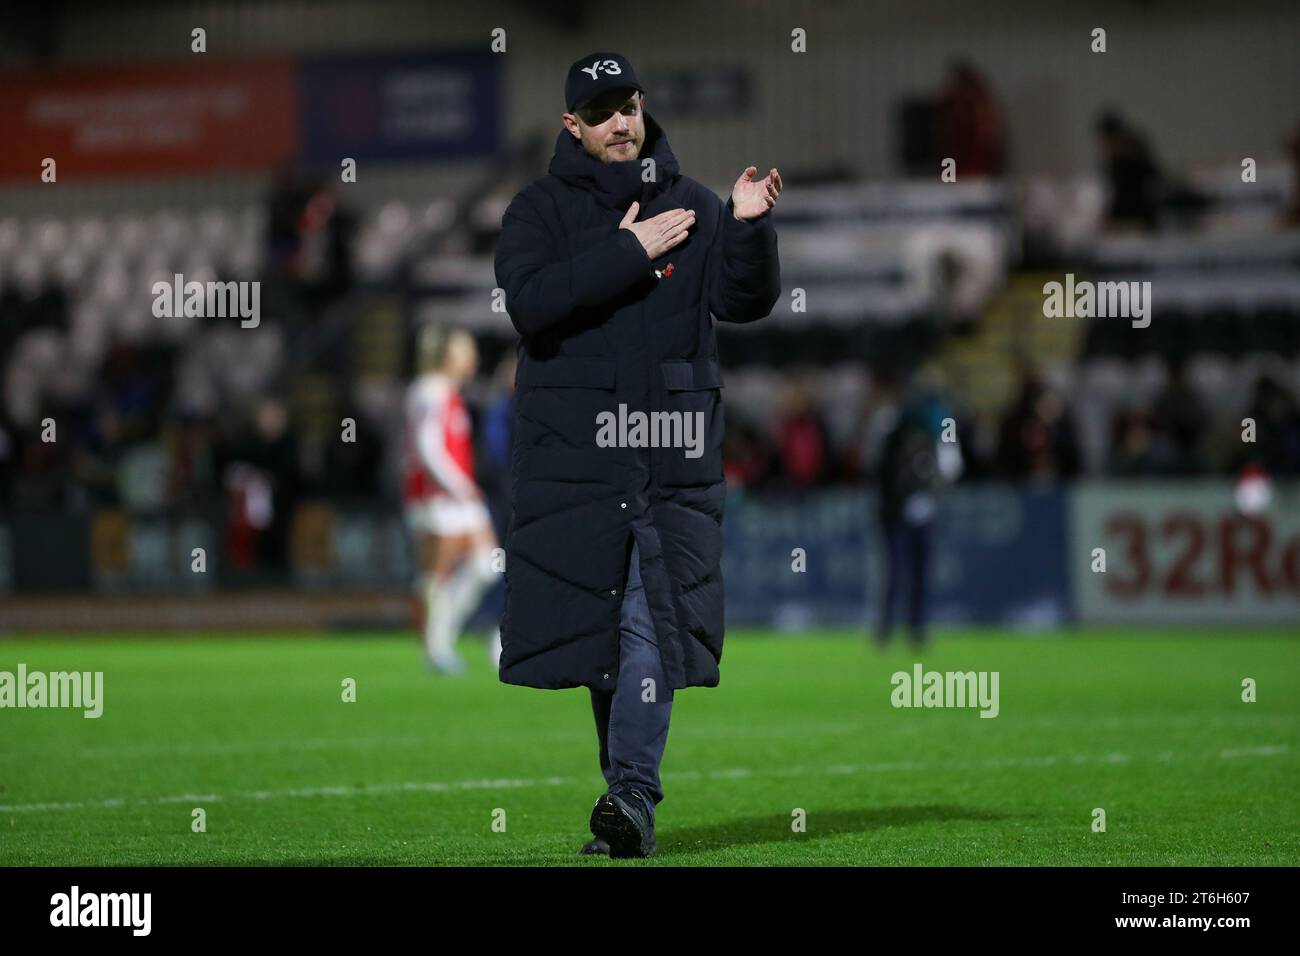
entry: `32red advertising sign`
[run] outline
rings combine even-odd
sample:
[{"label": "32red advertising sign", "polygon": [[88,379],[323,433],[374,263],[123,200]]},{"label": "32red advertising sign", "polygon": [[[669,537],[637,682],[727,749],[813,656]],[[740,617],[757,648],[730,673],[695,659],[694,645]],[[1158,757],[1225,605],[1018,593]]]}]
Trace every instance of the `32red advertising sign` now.
[{"label": "32red advertising sign", "polygon": [[[1300,486],[1276,485],[1270,506],[1258,514],[1242,514],[1235,505],[1231,483],[1087,484],[1075,490],[1072,499],[1072,578],[1076,606],[1081,620],[1119,622],[1260,622],[1300,624]],[[1096,549],[1103,549],[1105,571],[1101,571]]]}]

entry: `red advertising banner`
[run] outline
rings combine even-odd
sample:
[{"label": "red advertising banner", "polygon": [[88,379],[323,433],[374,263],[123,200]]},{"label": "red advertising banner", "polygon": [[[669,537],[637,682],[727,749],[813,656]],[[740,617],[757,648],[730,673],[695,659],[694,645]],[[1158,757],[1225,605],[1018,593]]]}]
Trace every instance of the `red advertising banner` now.
[{"label": "red advertising banner", "polygon": [[298,65],[286,58],[245,61],[208,60],[205,54],[195,54],[193,63],[12,72],[0,72],[0,129],[6,147],[0,151],[0,178],[41,182],[42,163],[47,157],[56,160],[58,183],[105,176],[171,174],[265,168],[292,156],[298,151]]}]

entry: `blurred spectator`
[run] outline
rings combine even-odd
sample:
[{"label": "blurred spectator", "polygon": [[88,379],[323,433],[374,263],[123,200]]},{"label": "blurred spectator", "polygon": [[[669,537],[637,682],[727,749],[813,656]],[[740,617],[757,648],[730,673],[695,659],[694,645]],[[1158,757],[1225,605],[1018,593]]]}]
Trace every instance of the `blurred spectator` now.
[{"label": "blurred spectator", "polygon": [[11,499],[14,476],[16,472],[17,456],[19,448],[17,431],[8,421],[1,408],[0,410],[0,508],[4,507]]},{"label": "blurred spectator", "polygon": [[1157,460],[1154,448],[1154,433],[1149,415],[1141,409],[1125,407],[1116,414],[1111,424],[1111,450],[1107,465],[1107,474],[1117,477],[1138,477],[1154,473],[1157,469]]},{"label": "blurred spectator", "polygon": [[38,409],[31,427],[15,429],[14,470],[11,488],[12,506],[19,510],[57,510],[65,507],[70,475],[68,442],[43,441],[41,421],[49,416],[56,422],[68,419],[63,410],[46,401]]},{"label": "blurred spectator", "polygon": [[116,345],[110,349],[103,366],[99,391],[99,402],[119,418],[123,443],[131,443],[155,434],[158,428],[161,409],[168,394],[171,369],[171,355],[161,350],[145,351],[122,345]]},{"label": "blurred spectator", "polygon": [[966,258],[953,249],[943,249],[934,261],[930,295],[930,311],[939,336],[971,334],[978,329],[980,314],[989,297],[996,290],[1000,277],[991,274],[987,264]]},{"label": "blurred spectator", "polygon": [[773,469],[774,452],[760,432],[746,421],[729,422],[724,439],[723,454],[723,470],[729,491],[752,489],[761,485],[767,480]]},{"label": "blurred spectator", "polygon": [[872,382],[871,398],[861,416],[861,423],[858,429],[858,445],[856,452],[859,472],[866,475],[877,475],[880,467],[880,457],[885,445],[886,437],[898,422],[899,385],[897,372],[889,368],[868,369],[864,371]]},{"label": "blurred spectator", "polygon": [[293,163],[286,163],[277,170],[268,200],[267,234],[269,271],[272,276],[287,279],[299,287],[310,315],[314,318],[332,300],[346,293],[352,286],[352,244],[356,226],[356,217],[339,203],[333,178],[314,174]]},{"label": "blurred spectator", "polygon": [[1144,137],[1116,112],[1106,111],[1099,118],[1096,125],[1104,176],[1108,187],[1107,224],[1113,228],[1138,227],[1149,230],[1155,229],[1162,185],[1161,174],[1153,154]]},{"label": "blurred spectator", "polygon": [[1245,416],[1255,421],[1255,443],[1243,443],[1243,449],[1234,471],[1249,465],[1261,466],[1271,477],[1300,475],[1300,410],[1295,397],[1283,385],[1270,375],[1264,374],[1257,380],[1251,402]]},{"label": "blurred spectator", "polygon": [[1106,218],[1108,226],[1114,229],[1140,228],[1154,231],[1163,213],[1173,225],[1190,229],[1210,205],[1209,198],[1180,178],[1164,174],[1145,138],[1116,112],[1106,111],[1099,117],[1097,125],[1104,175],[1107,181],[1109,196]]},{"label": "blurred spectator", "polygon": [[78,488],[82,506],[90,507],[113,506],[117,504],[117,470],[124,452],[126,441],[123,419],[109,402],[99,402],[92,410],[88,426],[72,450],[72,477]]},{"label": "blurred spectator", "polygon": [[483,408],[480,425],[474,431],[480,438],[481,448],[475,457],[479,487],[483,490],[499,540],[505,540],[510,514],[510,489],[512,457],[514,401],[514,384],[518,357],[512,352],[507,352],[498,364],[492,376],[492,391]]},{"label": "blurred spectator", "polygon": [[246,570],[259,566],[280,571],[287,568],[291,512],[300,492],[300,479],[297,442],[289,427],[288,411],[279,399],[267,398],[257,403],[250,423],[220,453],[220,469],[227,502],[227,552],[233,569]]},{"label": "blurred spectator", "polygon": [[76,487],[75,507],[134,506],[147,510],[162,507],[166,502],[166,460],[161,448],[154,443],[160,429],[159,417],[170,390],[170,352],[166,350],[144,351],[117,343],[110,348],[101,372],[100,381],[76,434],[70,458],[71,474]]},{"label": "blurred spectator", "polygon": [[945,420],[952,414],[932,375],[918,374],[895,413],[893,426],[887,430],[879,458],[879,516],[885,549],[886,569],[876,640],[879,647],[887,645],[892,631],[895,609],[906,593],[910,639],[917,650],[925,643],[928,612],[927,587],[933,531],[938,515],[938,497],[943,487],[955,481],[962,471],[962,455],[954,433],[952,441],[943,441]]},{"label": "blurred spectator", "polygon": [[299,223],[301,242],[299,265],[301,277],[326,301],[346,293],[352,285],[351,246],[356,223],[354,214],[339,203],[336,183],[331,178],[321,178],[308,198]]},{"label": "blurred spectator", "polygon": [[814,408],[806,384],[792,379],[784,387],[781,400],[782,410],[777,427],[777,459],[779,467],[778,481],[787,490],[803,490],[825,484],[833,477],[833,460],[827,428]]},{"label": "blurred spectator", "polygon": [[1168,367],[1168,377],[1165,387],[1154,402],[1152,418],[1156,432],[1156,467],[1160,473],[1172,475],[1191,475],[1200,472],[1200,446],[1208,426],[1208,419],[1201,399],[1187,378],[1185,362],[1171,361]]},{"label": "blurred spectator", "polygon": [[983,75],[968,61],[956,60],[949,65],[939,102],[940,145],[943,158],[953,158],[956,162],[956,171],[959,178],[1000,176],[1004,171],[1004,130],[999,107]]},{"label": "blurred spectator", "polygon": [[1078,475],[1080,460],[1074,424],[1062,398],[1027,369],[1022,375],[1018,396],[1003,417],[1000,427],[996,466],[1001,476],[1014,481],[1039,480],[1056,481],[1072,479]]},{"label": "blurred spectator", "polygon": [[1300,225],[1300,121],[1298,121],[1290,134],[1284,141],[1285,154],[1290,164],[1291,179],[1289,204],[1284,211],[1282,220],[1284,226],[1293,226]]},{"label": "blurred spectator", "polygon": [[324,464],[311,484],[309,491],[332,497],[373,500],[383,492],[380,469],[384,451],[378,428],[366,424],[366,418],[356,407],[343,407],[339,419],[350,419],[358,424],[350,442],[337,440],[335,435],[327,433],[319,447]]},{"label": "blurred spectator", "polygon": [[295,163],[287,162],[276,170],[269,195],[267,224],[268,234],[268,268],[272,275],[298,276],[302,239],[302,217],[312,190],[305,172]]},{"label": "blurred spectator", "polygon": [[182,509],[195,509],[208,505],[210,496],[216,491],[213,454],[214,434],[214,422],[202,417],[182,415],[168,425],[165,431],[165,440],[170,462],[168,470],[168,498],[173,506]]}]

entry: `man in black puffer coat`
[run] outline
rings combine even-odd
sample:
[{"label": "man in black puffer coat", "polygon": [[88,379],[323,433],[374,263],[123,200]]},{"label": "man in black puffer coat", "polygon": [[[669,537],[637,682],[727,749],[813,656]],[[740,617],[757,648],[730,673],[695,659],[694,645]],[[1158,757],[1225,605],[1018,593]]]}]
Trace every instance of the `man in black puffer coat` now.
[{"label": "man in black puffer coat", "polygon": [[563,123],[548,174],[519,192],[505,212],[494,267],[510,318],[520,335],[512,468],[512,515],[506,543],[507,598],[502,630],[501,682],[543,688],[589,687],[596,717],[602,769],[610,789],[593,810],[591,851],[621,856],[653,853],[655,806],[664,798],[658,777],[674,689],[718,685],[724,626],[721,563],[723,405],[713,319],[746,323],[769,315],[781,293],[777,241],[770,213],[783,184],[775,168],[759,180],[752,165],[739,177],[727,202],[681,173],[663,130],[645,110],[645,96],[626,58],[601,52],[579,60],[568,70]]}]

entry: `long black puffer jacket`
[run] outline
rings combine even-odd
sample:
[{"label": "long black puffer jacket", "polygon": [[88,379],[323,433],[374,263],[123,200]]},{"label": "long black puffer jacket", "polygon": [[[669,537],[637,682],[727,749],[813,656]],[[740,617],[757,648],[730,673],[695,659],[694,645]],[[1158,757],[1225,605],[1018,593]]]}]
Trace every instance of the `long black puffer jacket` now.
[{"label": "long black puffer jacket", "polygon": [[[722,383],[712,321],[754,321],[770,314],[781,292],[777,241],[771,211],[750,222],[735,219],[732,204],[681,173],[661,126],[646,112],[646,136],[639,159],[605,164],[587,154],[569,131],[560,132],[548,174],[519,192],[505,212],[494,267],[508,313],[519,335],[512,470],[512,514],[506,541],[507,594],[499,675],[501,682],[545,688],[585,686],[612,691],[618,676],[620,607],[634,535],[666,676],[672,688],[718,685],[724,631],[721,531],[724,504]],[[627,413],[678,412],[675,421],[703,423],[701,454],[682,447],[634,447],[652,438],[632,431],[620,447],[597,441],[602,423],[623,405]],[[632,231],[617,227],[633,200],[640,201],[639,221],[677,207],[695,210],[696,224],[687,240],[652,262]],[[666,436],[686,441],[689,430]]]}]

